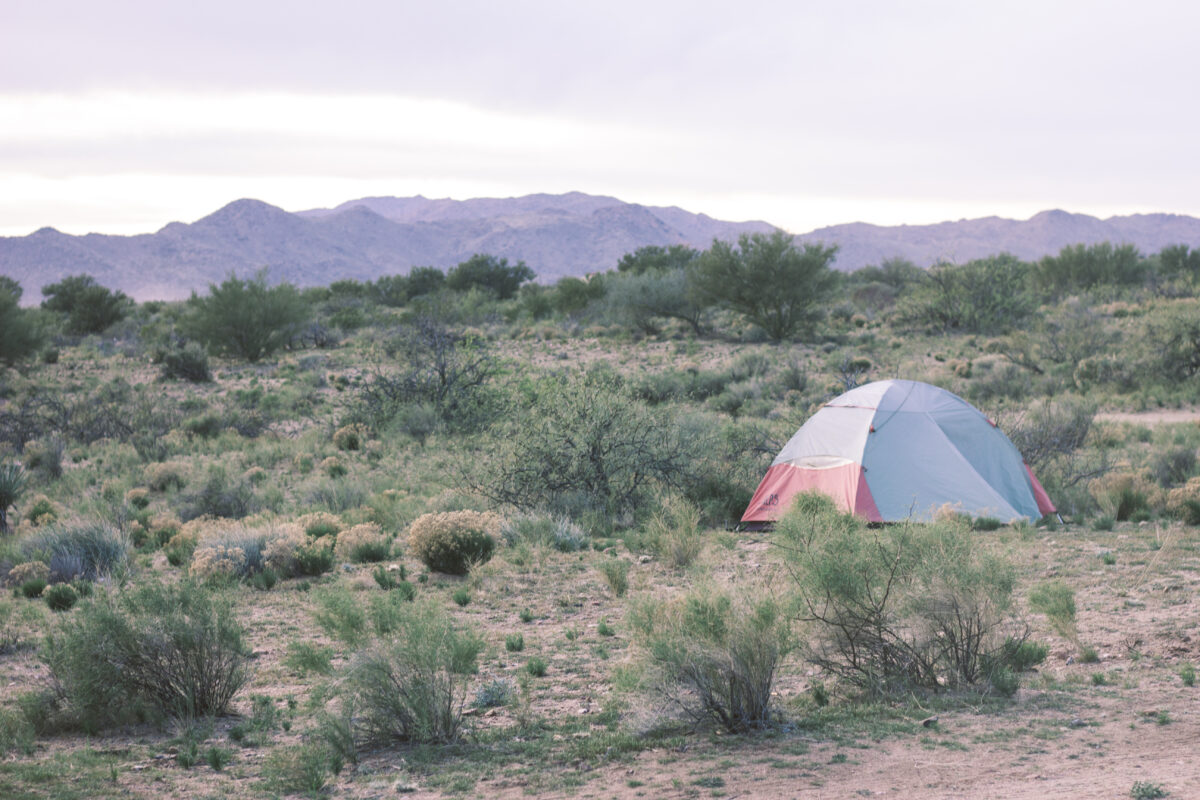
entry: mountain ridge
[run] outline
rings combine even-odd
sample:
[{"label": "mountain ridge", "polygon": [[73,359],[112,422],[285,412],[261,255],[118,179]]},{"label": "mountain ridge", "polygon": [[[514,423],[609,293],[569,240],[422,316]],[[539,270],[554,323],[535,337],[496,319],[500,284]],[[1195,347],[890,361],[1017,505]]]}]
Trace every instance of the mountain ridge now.
[{"label": "mountain ridge", "polygon": [[[645,206],[602,195],[573,192],[505,198],[435,199],[421,197],[364,197],[331,207],[291,212],[252,197],[235,200],[192,223],[170,222],[155,232],[122,237],[95,233],[74,236],[46,226],[24,237],[0,237],[0,272],[22,283],[25,302],[36,302],[41,287],[72,274],[88,273],[102,284],[140,299],[180,299],[234,273],[245,275],[266,267],[272,281],[286,280],[300,286],[326,285],[338,279],[370,280],[386,274],[407,273],[414,265],[448,268],[480,252],[528,263],[542,283],[614,268],[621,256],[642,246],[684,244],[703,250],[716,238],[733,241],[740,234],[776,230],[763,221],[728,222],[675,207]],[[861,222],[828,226],[795,236],[798,242],[818,241],[839,246],[835,268],[846,272],[896,256],[926,267],[941,261],[965,261],[1005,251],[1031,261],[1073,244],[1132,243],[1147,254],[1176,243],[1200,248],[1200,219],[1178,214],[1134,214],[1103,219],[1051,208],[1022,221],[993,216],[921,225],[884,226]]]}]

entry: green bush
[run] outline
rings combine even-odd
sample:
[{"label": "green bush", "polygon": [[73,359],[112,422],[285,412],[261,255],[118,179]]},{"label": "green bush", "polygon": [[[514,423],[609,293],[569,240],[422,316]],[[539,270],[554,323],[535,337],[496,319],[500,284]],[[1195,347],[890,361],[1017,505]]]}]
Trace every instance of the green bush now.
[{"label": "green bush", "polygon": [[524,649],[525,645],[523,634],[516,633],[505,636],[505,647],[507,652],[520,652]]},{"label": "green bush", "polygon": [[525,670],[530,676],[537,677],[544,677],[548,669],[548,665],[544,658],[535,656],[529,659],[525,666]]},{"label": "green bush", "polygon": [[499,518],[495,514],[470,511],[459,511],[423,515],[412,523],[409,534],[410,553],[424,563],[430,570],[455,575],[466,575],[473,565],[484,563],[491,559],[495,546],[494,534],[499,530]]},{"label": "green bush", "polygon": [[210,284],[208,297],[201,297],[193,293],[187,304],[187,313],[179,325],[186,335],[203,343],[215,352],[224,353],[253,363],[268,357],[297,337],[309,322],[310,310],[294,286],[284,282],[271,288],[267,284],[266,270],[261,270],[250,280],[241,280],[234,274],[219,285]]},{"label": "green bush", "polygon": [[703,551],[705,540],[700,524],[700,511],[684,497],[672,494],[665,494],[660,497],[657,510],[646,525],[645,530],[649,545],[659,557],[672,567],[683,568],[691,566]]},{"label": "green bush", "polygon": [[19,588],[21,595],[28,599],[35,599],[41,597],[48,584],[46,580],[42,578],[33,578],[22,583]]},{"label": "green bush", "polygon": [[395,629],[390,635],[378,638],[354,656],[335,684],[334,697],[350,719],[355,742],[359,745],[378,745],[396,741],[420,743],[453,741],[458,738],[466,694],[466,676],[474,673],[483,642],[475,633],[457,626],[446,612],[433,602],[404,604]]},{"label": "green bush", "polygon": [[780,663],[794,647],[787,613],[763,585],[699,588],[674,601],[646,599],[632,608],[630,616],[631,627],[658,675],[661,690],[693,718],[713,720],[730,732],[742,732],[767,726],[772,718],[772,690]]},{"label": "green bush", "polygon": [[800,495],[777,524],[775,541],[782,550],[794,579],[799,617],[813,626],[805,654],[812,663],[856,686],[875,693],[989,684],[1008,633],[1016,628],[1012,596],[1014,580],[1012,566],[987,549],[984,541],[959,517],[927,524],[907,523],[870,529],[862,519],[840,512],[826,496],[810,493]]},{"label": "green bush", "polygon": [[260,504],[254,494],[253,486],[243,478],[230,479],[223,467],[215,465],[209,468],[204,484],[198,490],[181,494],[179,515],[185,521],[204,516],[231,519],[241,519],[260,510]]},{"label": "green bush", "polygon": [[213,381],[207,354],[201,346],[193,341],[181,345],[172,347],[161,354],[159,359],[161,363],[161,373],[164,378],[171,379],[185,380],[193,383],[207,383]]},{"label": "green bush", "polygon": [[41,596],[51,610],[56,611],[66,611],[73,607],[79,599],[79,595],[76,589],[69,584],[53,584],[42,591]]},{"label": "green bush", "polygon": [[310,672],[323,675],[331,674],[333,670],[331,663],[333,652],[330,648],[319,646],[307,641],[296,641],[289,644],[287,654],[284,660],[284,664],[304,677]]},{"label": "green bush", "polygon": [[603,559],[598,566],[599,571],[616,597],[624,596],[628,588],[628,580],[629,562],[622,559],[613,557]]},{"label": "green bush", "polygon": [[1059,635],[1072,640],[1077,639],[1076,624],[1076,607],[1074,590],[1060,579],[1040,583],[1030,591],[1027,598],[1031,609],[1046,616],[1052,627]]},{"label": "green bush", "polygon": [[493,453],[476,459],[468,477],[480,493],[498,503],[527,511],[546,510],[580,520],[589,515],[601,527],[615,517],[639,514],[648,508],[658,487],[683,487],[710,441],[682,429],[675,415],[667,407],[651,407],[637,400],[620,377],[602,372],[546,379],[531,389],[532,399],[527,406],[511,409],[495,433],[498,441]]},{"label": "green bush", "polygon": [[195,583],[185,581],[174,585],[149,583],[119,592],[102,593],[65,618],[48,634],[41,654],[71,717],[84,730],[93,731],[138,718],[186,718],[222,714],[249,677],[249,655],[230,599]]}]

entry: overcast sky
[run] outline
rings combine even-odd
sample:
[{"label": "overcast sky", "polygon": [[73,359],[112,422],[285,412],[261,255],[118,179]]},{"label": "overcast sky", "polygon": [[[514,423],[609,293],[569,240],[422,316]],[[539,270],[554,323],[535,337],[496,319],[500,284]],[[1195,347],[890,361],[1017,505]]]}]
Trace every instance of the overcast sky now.
[{"label": "overcast sky", "polygon": [[798,233],[839,222],[922,223],[995,214],[1019,219],[1053,207],[1103,216],[1156,210],[1200,215],[1196,39],[1200,26],[1200,4],[1192,2],[854,2],[554,1],[348,0],[338,1],[0,0],[0,235],[23,235],[47,224],[67,232],[151,232],[174,220],[191,222],[240,197],[254,197],[292,211],[333,205],[361,196],[496,197],[577,190],[650,205],[674,205],[729,220],[762,219]]}]

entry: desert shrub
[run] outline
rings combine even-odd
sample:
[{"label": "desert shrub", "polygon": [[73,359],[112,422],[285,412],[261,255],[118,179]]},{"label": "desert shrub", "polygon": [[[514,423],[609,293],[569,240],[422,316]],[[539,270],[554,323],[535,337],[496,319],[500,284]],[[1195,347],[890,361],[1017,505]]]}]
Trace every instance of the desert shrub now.
[{"label": "desert shrub", "polygon": [[82,522],[69,524],[53,524],[26,536],[17,543],[17,550],[31,560],[41,560],[48,564],[53,582],[64,582],[80,578],[91,580],[120,573],[128,568],[131,544],[127,536],[110,524]]},{"label": "desert shrub", "polygon": [[466,693],[467,676],[474,673],[483,641],[475,632],[458,626],[440,606],[432,601],[405,604],[392,634],[377,639],[355,654],[335,685],[335,697],[350,720],[356,745],[371,745],[392,742],[445,742],[455,740],[459,736]]},{"label": "desert shrub", "polygon": [[310,543],[298,524],[286,524],[273,527],[265,537],[261,550],[263,568],[282,576],[293,576],[299,572],[296,562],[297,550]]},{"label": "desert shrub", "polygon": [[173,488],[178,489],[184,487],[187,482],[187,465],[181,462],[159,462],[146,465],[143,469],[143,479],[148,487],[153,490],[162,492]]},{"label": "desert shrub", "polygon": [[182,430],[189,438],[212,439],[219,435],[226,428],[225,423],[220,415],[211,412],[189,418],[182,423]]},{"label": "desert shrub", "polygon": [[657,510],[645,526],[645,532],[649,545],[659,557],[674,568],[687,568],[698,558],[704,547],[704,537],[700,527],[700,511],[684,497],[673,494],[663,494],[660,498]]},{"label": "desert shrub", "polygon": [[61,506],[51,500],[45,494],[39,494],[34,496],[29,506],[25,511],[24,518],[30,522],[36,527],[41,527],[57,521],[61,515],[63,510]]},{"label": "desert shrub", "polygon": [[1184,446],[1177,446],[1158,451],[1151,457],[1149,468],[1152,480],[1163,488],[1168,488],[1185,483],[1194,474],[1197,463],[1197,456],[1195,448]]},{"label": "desert shrub", "polygon": [[492,708],[506,705],[512,700],[516,693],[512,682],[504,679],[496,679],[482,686],[477,689],[472,706],[476,708]]},{"label": "desert shrub", "polygon": [[511,409],[497,430],[497,446],[492,454],[478,459],[467,476],[480,493],[492,500],[524,511],[545,510],[581,519],[585,512],[600,520],[644,511],[658,486],[682,488],[697,456],[708,444],[705,440],[684,434],[670,408],[651,407],[637,400],[620,378],[600,371],[579,376],[550,378],[532,388],[532,401],[525,407]]},{"label": "desert shrub", "polygon": [[1031,589],[1027,597],[1031,610],[1045,615],[1053,628],[1059,635],[1072,640],[1077,639],[1076,624],[1076,607],[1074,590],[1060,579],[1040,583]]},{"label": "desert shrub", "polygon": [[63,583],[49,586],[42,591],[42,597],[51,611],[66,611],[73,607],[79,599],[79,593],[72,585]]},{"label": "desert shrub", "polygon": [[259,510],[260,505],[255,496],[252,485],[242,479],[231,480],[223,467],[214,464],[208,470],[204,484],[196,490],[180,496],[180,517],[186,521],[204,516],[231,519],[241,519]]},{"label": "desert shrub", "polygon": [[1173,516],[1183,520],[1190,525],[1200,525],[1200,477],[1189,479],[1183,486],[1172,489],[1166,494],[1166,511]]},{"label": "desert shrub", "polygon": [[1135,512],[1148,509],[1149,499],[1155,493],[1155,488],[1142,476],[1127,472],[1112,472],[1089,481],[1088,488],[1089,492],[1103,513],[1121,521],[1128,520]]},{"label": "desert shrub", "polygon": [[8,509],[19,501],[24,492],[27,481],[25,470],[20,464],[10,463],[0,465],[0,533],[6,533],[8,529]]},{"label": "desert shrub", "polygon": [[[358,388],[351,418],[377,430],[388,425],[399,417],[405,431],[423,443],[434,420],[462,428],[471,428],[486,420],[491,399],[489,385],[498,368],[484,338],[478,335],[456,332],[434,317],[422,313],[410,325],[400,329],[386,345],[386,353],[397,361],[395,369],[380,369]],[[422,409],[416,417],[408,418],[406,409]],[[433,418],[426,412],[433,410]]]},{"label": "desert shrub", "polygon": [[336,535],[345,527],[340,518],[333,514],[326,512],[316,512],[300,516],[296,521],[306,534],[314,539],[329,535]]},{"label": "desert shrub", "polygon": [[364,443],[366,438],[366,431],[363,426],[355,425],[348,425],[340,428],[334,432],[332,439],[334,444],[337,449],[347,451],[356,451],[362,449]]},{"label": "desert shrub", "polygon": [[46,584],[50,578],[50,567],[45,561],[30,561],[16,564],[9,571],[5,582],[10,586],[19,587],[32,580],[39,580]]},{"label": "desert shrub", "polygon": [[299,575],[316,576],[322,575],[332,569],[335,559],[332,544],[321,540],[316,540],[300,546],[295,550],[295,568]]},{"label": "desert shrub", "polygon": [[288,645],[288,651],[284,660],[284,664],[304,677],[310,672],[322,675],[327,675],[333,673],[332,662],[333,651],[329,648],[321,646],[305,641],[294,641]]},{"label": "desert shrub", "polygon": [[266,787],[274,792],[289,794],[302,794],[316,798],[325,790],[330,778],[341,770],[343,762],[326,742],[308,741],[297,745],[273,748],[263,761],[263,774]]},{"label": "desert shrub", "polygon": [[210,284],[208,297],[201,297],[193,293],[187,304],[187,313],[180,323],[181,330],[190,337],[202,342],[212,350],[253,362],[269,356],[292,341],[306,326],[310,317],[310,310],[294,286],[284,283],[269,288],[265,269],[247,281],[232,275],[219,285]]},{"label": "desert shrub", "polygon": [[149,490],[140,487],[136,487],[127,491],[124,496],[124,500],[125,504],[136,510],[143,510],[149,505],[150,499]]},{"label": "desert shrub", "polygon": [[47,635],[42,654],[69,715],[84,730],[96,730],[137,718],[185,718],[222,714],[249,677],[248,653],[229,598],[186,580],[175,585],[148,583],[118,592],[101,593],[64,619]]},{"label": "desert shrub", "polygon": [[161,547],[171,540],[174,535],[184,528],[184,523],[180,522],[180,518],[168,513],[157,513],[146,522],[146,542],[157,547]]},{"label": "desert shrub", "polygon": [[411,554],[420,560],[431,570],[456,575],[466,575],[472,566],[490,560],[495,548],[495,536],[498,532],[500,520],[497,514],[487,512],[458,511],[422,515],[410,525],[408,542]]},{"label": "desert shrub", "polygon": [[43,578],[31,578],[20,583],[18,590],[20,595],[28,599],[33,599],[40,598],[47,587],[47,581]]},{"label": "desert shrub", "polygon": [[711,719],[732,733],[766,727],[772,719],[771,693],[780,663],[794,647],[789,620],[784,608],[762,585],[698,588],[673,601],[645,599],[630,611],[630,625],[658,676],[658,681],[668,697],[695,719]]},{"label": "desert shrub", "polygon": [[198,546],[193,553],[191,564],[189,570],[192,575],[203,580],[229,580],[249,574],[246,555],[242,548],[219,542],[209,542]]},{"label": "desert shrub", "polygon": [[390,555],[391,541],[382,531],[379,525],[372,523],[360,523],[338,534],[334,552],[339,559],[356,563],[370,562],[371,563],[383,561]]},{"label": "desert shrub", "polygon": [[50,435],[43,439],[36,440],[26,444],[23,454],[25,468],[38,473],[47,479],[56,479],[61,477],[63,473],[62,463],[66,445],[62,437],[57,435]]},{"label": "desert shrub", "polygon": [[603,559],[597,568],[616,597],[624,596],[628,588],[628,582],[629,562],[622,559],[616,557]]},{"label": "desert shrub", "polygon": [[158,359],[161,365],[162,378],[184,380],[194,383],[205,383],[213,381],[207,354],[203,347],[193,341],[174,345],[159,354]]},{"label": "desert shrub", "polygon": [[504,520],[500,528],[500,535],[509,546],[525,543],[550,547],[561,552],[575,552],[585,549],[589,546],[589,537],[581,528],[566,517],[540,512],[518,513]]},{"label": "desert shrub", "polygon": [[331,456],[324,459],[321,463],[321,468],[330,478],[338,478],[347,474],[348,470],[346,466],[335,456]]},{"label": "desert shrub", "polygon": [[799,496],[778,523],[775,537],[794,580],[799,618],[811,624],[812,634],[804,649],[810,662],[862,689],[882,693],[918,688],[937,692],[943,688],[988,684],[993,676],[989,671],[1007,636],[1016,636],[1012,566],[989,551],[965,521],[953,516],[928,524],[906,523],[871,530],[862,519],[840,512],[827,497],[807,492]]}]

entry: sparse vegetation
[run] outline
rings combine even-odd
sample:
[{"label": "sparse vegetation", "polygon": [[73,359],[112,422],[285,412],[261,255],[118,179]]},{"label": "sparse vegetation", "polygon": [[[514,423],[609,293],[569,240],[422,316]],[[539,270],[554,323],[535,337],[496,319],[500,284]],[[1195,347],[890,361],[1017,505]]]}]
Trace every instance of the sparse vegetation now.
[{"label": "sparse vegetation", "polygon": [[[1099,276],[1074,270],[1105,252],[1062,253],[1063,263],[1026,265],[1004,256],[928,272],[898,260],[834,279],[781,340],[743,309],[695,292],[704,252],[665,247],[630,255],[615,272],[504,291],[427,267],[379,280],[281,291],[298,302],[304,323],[252,356],[194,331],[206,301],[132,304],[102,337],[68,333],[66,313],[5,305],[19,291],[1,281],[0,387],[0,669],[1,795],[189,794],[201,779],[210,793],[375,793],[377,758],[398,766],[385,791],[461,797],[482,790],[481,775],[494,775],[517,793],[573,794],[619,766],[646,796],[690,792],[785,794],[825,786],[842,763],[873,769],[876,747],[969,749],[982,760],[1003,752],[1024,771],[1077,770],[1077,744],[1116,741],[1114,725],[1134,724],[1148,748],[1189,721],[1183,705],[1196,681],[1185,643],[1200,499],[1200,435],[1194,415],[1195,252],[1131,256],[1117,247]],[[803,418],[850,385],[889,375],[927,380],[971,399],[1010,435],[1064,516],[1005,525],[986,517],[874,528],[811,504],[773,532],[740,531],[736,524],[767,464]],[[1163,749],[1139,749],[1149,775],[1174,784]],[[897,774],[899,792],[947,791],[936,774],[918,785]]]}]

